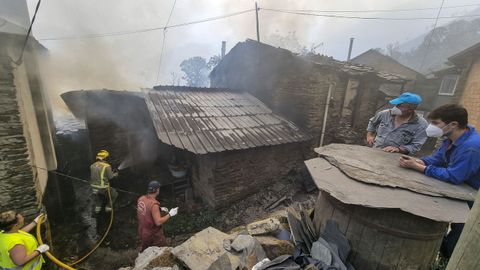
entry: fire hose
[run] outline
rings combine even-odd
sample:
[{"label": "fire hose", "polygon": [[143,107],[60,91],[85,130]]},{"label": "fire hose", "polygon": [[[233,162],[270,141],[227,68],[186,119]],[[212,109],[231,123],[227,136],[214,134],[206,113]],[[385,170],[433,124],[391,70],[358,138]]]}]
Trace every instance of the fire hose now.
[{"label": "fire hose", "polygon": [[[110,186],[108,186],[107,191],[110,207],[111,208],[110,215],[110,220],[107,229],[102,237],[92,249],[82,257],[69,265],[61,261],[54,256],[51,252],[47,251],[45,254],[52,262],[61,267],[68,270],[76,270],[71,266],[73,266],[83,261],[87,258],[94,252],[98,249],[98,247],[102,244],[109,232],[112,226],[114,217],[113,203],[111,195]],[[36,228],[36,236],[38,241],[40,245],[44,244],[42,239],[41,232],[41,224],[42,226],[44,216],[40,216]],[[49,230],[49,225],[46,229]]]}]

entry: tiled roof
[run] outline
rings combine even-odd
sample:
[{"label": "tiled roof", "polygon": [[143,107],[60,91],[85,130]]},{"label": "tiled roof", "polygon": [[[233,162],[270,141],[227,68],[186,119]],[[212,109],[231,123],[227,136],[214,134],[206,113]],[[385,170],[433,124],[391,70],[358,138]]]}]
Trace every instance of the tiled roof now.
[{"label": "tiled roof", "polygon": [[203,154],[231,150],[246,149],[255,147],[305,141],[311,138],[294,124],[275,114],[259,100],[245,92],[233,92],[226,89],[181,87],[167,86],[159,86],[152,90],[145,90],[145,99],[159,139],[165,143],[198,154]]}]

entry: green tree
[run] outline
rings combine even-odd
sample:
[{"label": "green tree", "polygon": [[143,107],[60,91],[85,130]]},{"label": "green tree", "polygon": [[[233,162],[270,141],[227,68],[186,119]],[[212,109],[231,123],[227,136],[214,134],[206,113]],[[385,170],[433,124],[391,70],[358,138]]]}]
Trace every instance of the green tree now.
[{"label": "green tree", "polygon": [[181,62],[180,67],[185,74],[183,78],[186,82],[187,86],[200,87],[207,87],[209,84],[208,76],[209,72],[209,68],[208,68],[206,59],[200,56],[196,56],[185,60]]}]

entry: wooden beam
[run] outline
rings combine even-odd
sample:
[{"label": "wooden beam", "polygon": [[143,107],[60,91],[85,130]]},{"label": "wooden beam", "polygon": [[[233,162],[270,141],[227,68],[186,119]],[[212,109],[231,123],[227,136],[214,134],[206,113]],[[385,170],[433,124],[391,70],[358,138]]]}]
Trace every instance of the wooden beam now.
[{"label": "wooden beam", "polygon": [[451,270],[476,269],[480,269],[480,257],[479,255],[480,247],[480,193],[478,191],[475,202],[466,223],[462,233],[447,266],[446,270]]}]

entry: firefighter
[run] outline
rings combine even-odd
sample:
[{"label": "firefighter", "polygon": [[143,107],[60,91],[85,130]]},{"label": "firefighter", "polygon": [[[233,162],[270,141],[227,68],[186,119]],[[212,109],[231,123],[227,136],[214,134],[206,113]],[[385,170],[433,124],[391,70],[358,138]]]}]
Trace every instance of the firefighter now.
[{"label": "firefighter", "polygon": [[96,156],[96,162],[90,166],[91,177],[90,178],[90,182],[95,203],[95,213],[97,214],[101,211],[109,211],[113,210],[109,207],[106,207],[108,202],[108,189],[110,190],[112,201],[112,206],[115,201],[118,195],[117,191],[113,188],[110,187],[110,180],[113,178],[118,176],[118,172],[114,172],[111,166],[106,160],[109,156],[109,152],[106,150],[100,150]]}]

